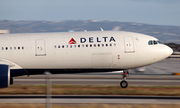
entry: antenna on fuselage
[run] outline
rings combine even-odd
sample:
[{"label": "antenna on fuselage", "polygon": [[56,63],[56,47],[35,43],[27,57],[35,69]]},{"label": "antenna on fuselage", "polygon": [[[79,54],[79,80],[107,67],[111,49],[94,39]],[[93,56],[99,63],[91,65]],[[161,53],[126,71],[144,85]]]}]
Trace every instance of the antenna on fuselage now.
[{"label": "antenna on fuselage", "polygon": [[101,28],[100,27],[101,31],[105,31]]}]

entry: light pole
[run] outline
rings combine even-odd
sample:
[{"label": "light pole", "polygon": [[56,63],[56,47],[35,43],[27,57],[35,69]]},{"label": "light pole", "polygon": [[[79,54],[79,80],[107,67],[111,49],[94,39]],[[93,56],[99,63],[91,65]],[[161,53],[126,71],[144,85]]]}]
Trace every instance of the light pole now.
[{"label": "light pole", "polygon": [[46,76],[46,98],[47,96],[46,101],[46,108],[51,108],[51,100],[50,102],[51,96],[51,83],[50,79],[51,77],[51,73],[47,71],[44,73]]}]

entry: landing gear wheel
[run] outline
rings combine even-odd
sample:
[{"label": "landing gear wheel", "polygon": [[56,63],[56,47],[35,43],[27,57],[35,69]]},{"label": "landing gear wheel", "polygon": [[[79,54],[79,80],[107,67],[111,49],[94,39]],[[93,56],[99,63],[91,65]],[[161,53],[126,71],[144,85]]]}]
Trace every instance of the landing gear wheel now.
[{"label": "landing gear wheel", "polygon": [[124,80],[120,82],[120,86],[123,88],[127,88],[128,86],[128,82]]}]

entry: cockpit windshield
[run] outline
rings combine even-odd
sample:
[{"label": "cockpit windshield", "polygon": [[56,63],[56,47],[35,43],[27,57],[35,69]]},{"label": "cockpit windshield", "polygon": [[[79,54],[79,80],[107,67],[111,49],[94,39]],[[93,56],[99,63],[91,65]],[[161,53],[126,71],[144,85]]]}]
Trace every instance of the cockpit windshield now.
[{"label": "cockpit windshield", "polygon": [[156,41],[160,44],[163,44],[159,41]]},{"label": "cockpit windshield", "polygon": [[161,44],[161,42],[157,40],[158,41],[154,40],[150,40],[148,43],[148,45],[152,45]]},{"label": "cockpit windshield", "polygon": [[157,41],[153,40],[155,41],[153,41],[154,45],[158,44]]},{"label": "cockpit windshield", "polygon": [[148,45],[152,45],[153,44],[152,40],[148,42]]}]

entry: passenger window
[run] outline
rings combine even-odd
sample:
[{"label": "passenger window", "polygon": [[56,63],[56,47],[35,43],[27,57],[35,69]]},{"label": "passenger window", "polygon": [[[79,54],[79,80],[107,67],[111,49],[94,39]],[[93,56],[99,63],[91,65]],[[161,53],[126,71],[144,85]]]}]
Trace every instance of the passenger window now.
[{"label": "passenger window", "polygon": [[112,44],[109,45],[112,46]]},{"label": "passenger window", "polygon": [[[24,49],[24,47],[21,48]],[[10,48],[11,48],[11,47],[10,46]]]},{"label": "passenger window", "polygon": [[108,46],[108,44],[105,45]]},{"label": "passenger window", "polygon": [[114,46],[116,46],[116,43],[114,43]]},{"label": "passenger window", "polygon": [[10,50],[12,50],[12,47],[10,47]]},{"label": "passenger window", "polygon": [[54,48],[56,48],[56,45],[54,45]]},{"label": "passenger window", "polygon": [[72,45],[70,45],[70,48],[72,48]]},{"label": "passenger window", "polygon": [[73,46],[76,48],[76,45]]},{"label": "passenger window", "polygon": [[4,50],[4,47],[2,47],[2,50]]},{"label": "passenger window", "polygon": [[82,44],[82,47],[84,47],[84,44]]},{"label": "passenger window", "polygon": [[96,47],[96,44],[94,44],[94,47]]},{"label": "passenger window", "polygon": [[100,47],[100,44],[98,44],[98,47]]},{"label": "passenger window", "polygon": [[8,50],[8,47],[6,47],[6,50]]},{"label": "passenger window", "polygon": [[80,47],[80,45],[77,46]]},{"label": "passenger window", "polygon": [[14,50],[16,50],[16,47],[14,47]]},{"label": "passenger window", "polygon": [[151,39],[148,43],[148,45],[152,45],[153,44]]},{"label": "passenger window", "polygon": [[18,47],[18,50],[20,50],[20,47]]},{"label": "passenger window", "polygon": [[68,48],[68,45],[66,45],[66,48]]},{"label": "passenger window", "polygon": [[102,44],[102,47],[104,47],[104,44]]},{"label": "passenger window", "polygon": [[57,47],[60,48],[60,45]]},{"label": "passenger window", "polygon": [[86,47],[88,47],[88,44],[86,44]]},{"label": "passenger window", "polygon": [[90,44],[90,47],[92,47],[92,44]]},{"label": "passenger window", "polygon": [[64,45],[62,45],[62,48],[64,48]]}]

